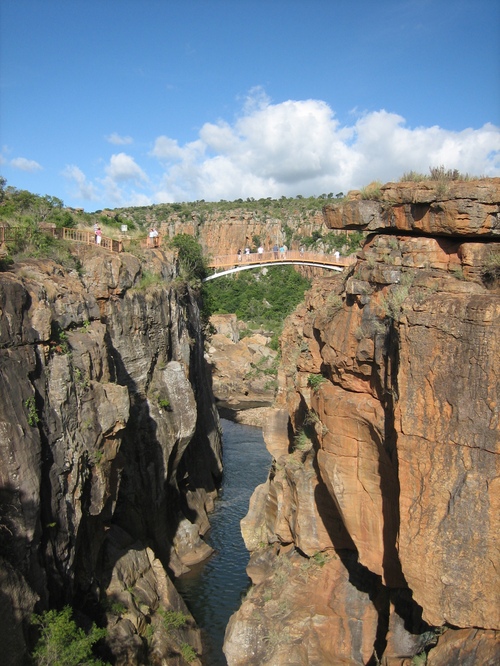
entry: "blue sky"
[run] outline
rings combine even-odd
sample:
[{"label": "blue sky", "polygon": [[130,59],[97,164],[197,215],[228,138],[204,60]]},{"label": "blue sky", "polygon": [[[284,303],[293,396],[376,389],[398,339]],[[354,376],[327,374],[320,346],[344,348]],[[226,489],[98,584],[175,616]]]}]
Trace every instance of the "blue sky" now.
[{"label": "blue sky", "polygon": [[165,202],[290,196],[345,192],[377,180],[396,180],[409,169],[427,173],[430,166],[443,166],[478,175],[500,176],[500,2],[491,0],[2,0],[0,9],[0,170],[8,185],[61,198],[66,205],[89,210]]}]

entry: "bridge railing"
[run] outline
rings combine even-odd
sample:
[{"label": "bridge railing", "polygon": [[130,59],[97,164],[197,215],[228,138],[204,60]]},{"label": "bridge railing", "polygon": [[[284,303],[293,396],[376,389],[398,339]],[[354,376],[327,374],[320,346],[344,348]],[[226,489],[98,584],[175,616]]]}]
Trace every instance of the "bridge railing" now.
[{"label": "bridge railing", "polygon": [[[70,228],[66,228],[62,229],[62,237],[66,240],[74,242],[84,243],[90,245],[96,245],[95,235],[93,231],[88,231]],[[114,239],[110,237],[102,236],[100,246],[105,249],[115,252],[123,252],[123,244],[121,240]]]},{"label": "bridge railing", "polygon": [[[72,228],[58,228],[51,226],[41,227],[41,230],[58,238],[74,242],[83,243],[89,245],[96,245],[94,232]],[[14,241],[21,230],[19,227],[11,226],[0,226],[0,245],[6,242]],[[122,241],[105,236],[101,236],[101,242],[100,247],[113,252],[123,252],[123,245]]]},{"label": "bridge railing", "polygon": [[213,257],[208,261],[208,266],[212,268],[222,268],[235,267],[240,265],[249,264],[281,262],[297,262],[302,261],[311,263],[341,266],[347,266],[355,263],[356,258],[352,256],[348,257],[335,256],[335,254],[327,254],[294,250],[288,250],[285,252],[279,252],[269,251],[261,253],[237,254],[224,255]]}]

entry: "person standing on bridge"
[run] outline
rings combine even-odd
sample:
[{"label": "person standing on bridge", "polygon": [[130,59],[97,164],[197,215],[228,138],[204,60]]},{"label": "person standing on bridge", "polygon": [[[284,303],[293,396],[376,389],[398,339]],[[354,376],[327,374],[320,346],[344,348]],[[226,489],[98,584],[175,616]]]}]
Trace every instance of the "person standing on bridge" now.
[{"label": "person standing on bridge", "polygon": [[96,242],[99,245],[101,245],[102,237],[102,232],[100,226],[97,226],[97,228],[95,232]]},{"label": "person standing on bridge", "polygon": [[237,253],[238,261],[241,262],[242,258],[242,250],[240,249],[238,249]]},{"label": "person standing on bridge", "polygon": [[278,260],[278,255],[279,249],[277,244],[274,244],[273,249],[273,253],[274,259]]},{"label": "person standing on bridge", "polygon": [[261,246],[259,246],[258,249],[258,255],[259,261],[262,261],[263,257],[264,248]]}]

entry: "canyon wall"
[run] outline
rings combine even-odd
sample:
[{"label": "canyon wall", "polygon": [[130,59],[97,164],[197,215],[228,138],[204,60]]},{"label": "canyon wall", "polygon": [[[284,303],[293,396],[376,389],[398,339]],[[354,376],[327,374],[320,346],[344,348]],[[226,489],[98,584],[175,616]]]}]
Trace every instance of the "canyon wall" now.
[{"label": "canyon wall", "polygon": [[[3,665],[23,664],[33,637],[29,625],[31,612],[71,605],[83,625],[91,619],[108,628],[103,656],[118,664],[183,664],[182,645],[202,653],[200,634],[170,579],[211,553],[201,538],[208,528],[208,517],[222,472],[220,429],[203,352],[203,337],[196,295],[175,274],[173,258],[156,249],[141,260],[129,254],[115,255],[92,248],[80,250],[81,271],[69,270],[50,260],[25,260],[0,273],[0,574],[2,581],[0,633]],[[167,624],[169,610],[185,616],[185,622],[174,630]]]},{"label": "canyon wall", "polygon": [[[266,250],[270,250],[275,243],[281,244],[285,242],[292,248],[291,234],[299,236],[311,236],[314,231],[323,234],[328,231],[322,210],[298,210],[291,213],[282,212],[278,217],[264,211],[249,211],[238,207],[236,202],[230,210],[210,212],[202,216],[195,212],[187,217],[175,214],[163,215],[161,207],[152,209],[146,219],[148,225],[156,224],[162,238],[172,238],[178,234],[188,234],[194,236],[199,242],[206,256],[234,254],[240,249],[254,246],[253,238],[257,236]],[[126,220],[127,213],[125,209],[123,216]],[[294,241],[296,249],[298,249],[298,243]]]},{"label": "canyon wall", "polygon": [[499,382],[500,368],[500,178],[466,183],[388,184],[377,201],[352,200],[324,207],[327,226],[371,232],[355,266],[345,275],[318,279],[284,328],[277,405],[263,432],[274,462],[267,482],[256,489],[241,530],[251,555],[247,570],[253,584],[239,611],[229,621],[224,648],[229,666],[263,665],[408,665],[417,663],[437,666],[498,664],[500,660],[499,512],[500,494]]}]

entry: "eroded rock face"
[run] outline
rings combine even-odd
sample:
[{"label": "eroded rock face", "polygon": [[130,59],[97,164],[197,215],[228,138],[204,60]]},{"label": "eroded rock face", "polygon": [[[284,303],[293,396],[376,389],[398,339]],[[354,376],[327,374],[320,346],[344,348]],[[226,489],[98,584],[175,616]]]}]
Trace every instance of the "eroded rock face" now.
[{"label": "eroded rock face", "polygon": [[500,236],[500,178],[489,178],[480,181],[440,183],[435,181],[415,183],[390,183],[381,187],[380,201],[374,201],[357,199],[337,204],[328,204],[324,209],[327,226],[336,229],[355,229],[373,232],[388,230],[403,232],[407,231],[456,237],[461,236],[473,236],[494,238]]},{"label": "eroded rock face", "polygon": [[213,331],[206,342],[205,357],[211,368],[214,394],[222,416],[238,422],[261,427],[267,422],[268,407],[273,404],[276,391],[276,364],[278,352],[270,347],[270,337],[258,333],[240,338],[240,333],[245,327],[244,323],[237,320],[236,315],[213,315],[210,321]]},{"label": "eroded rock face", "polygon": [[[430,191],[413,193],[390,185],[382,188],[395,203],[385,216],[394,221],[405,207],[405,227],[411,235],[371,235],[350,275],[316,280],[303,305],[288,319],[283,335],[277,408],[263,435],[275,460],[268,482],[257,489],[241,529],[251,554],[248,572],[255,586],[227,628],[225,650],[229,664],[288,664],[286,655],[295,654],[297,664],[368,664],[377,659],[383,664],[408,664],[415,655],[427,652],[430,664],[497,663],[499,648],[500,602],[497,572],[500,566],[499,529],[500,476],[498,378],[500,374],[500,291],[498,284],[499,243],[495,242],[499,182],[464,184],[445,205]],[[379,202],[353,201],[350,210],[381,231]],[[408,221],[414,203],[427,196],[429,209],[446,208],[446,216]],[[317,652],[318,639],[310,619],[319,617],[327,630],[319,643],[326,652]],[[288,560],[293,562],[279,591],[272,580]],[[303,570],[316,565],[318,577],[303,581]],[[347,577],[330,587],[324,576],[341,574]],[[448,238],[417,235],[416,230],[444,234],[448,228]],[[461,236],[472,233],[491,239],[487,242]],[[288,598],[303,586],[299,593],[286,613]],[[306,629],[299,638],[297,624]],[[470,212],[468,220],[458,210]]]},{"label": "eroded rock face", "polygon": [[[189,642],[198,653],[202,650],[198,632],[167,575],[184,571],[187,565],[211,552],[201,538],[208,528],[207,510],[211,508],[222,469],[219,425],[203,354],[203,343],[196,299],[188,287],[172,287],[173,267],[161,252],[152,253],[149,269],[162,275],[163,281],[146,289],[140,288],[141,264],[134,255],[109,255],[89,248],[82,257],[83,275],[66,271],[52,261],[27,261],[0,275],[0,485],[3,570],[11,582],[2,595],[2,614],[15,605],[18,639],[6,641],[6,663],[23,664],[27,623],[38,599],[37,611],[69,604],[111,629],[108,644],[118,664],[151,663],[179,663],[181,642]],[[169,637],[160,614],[167,609],[186,613],[186,625]],[[11,631],[5,621],[2,633]],[[184,537],[190,535],[188,549]]]}]

